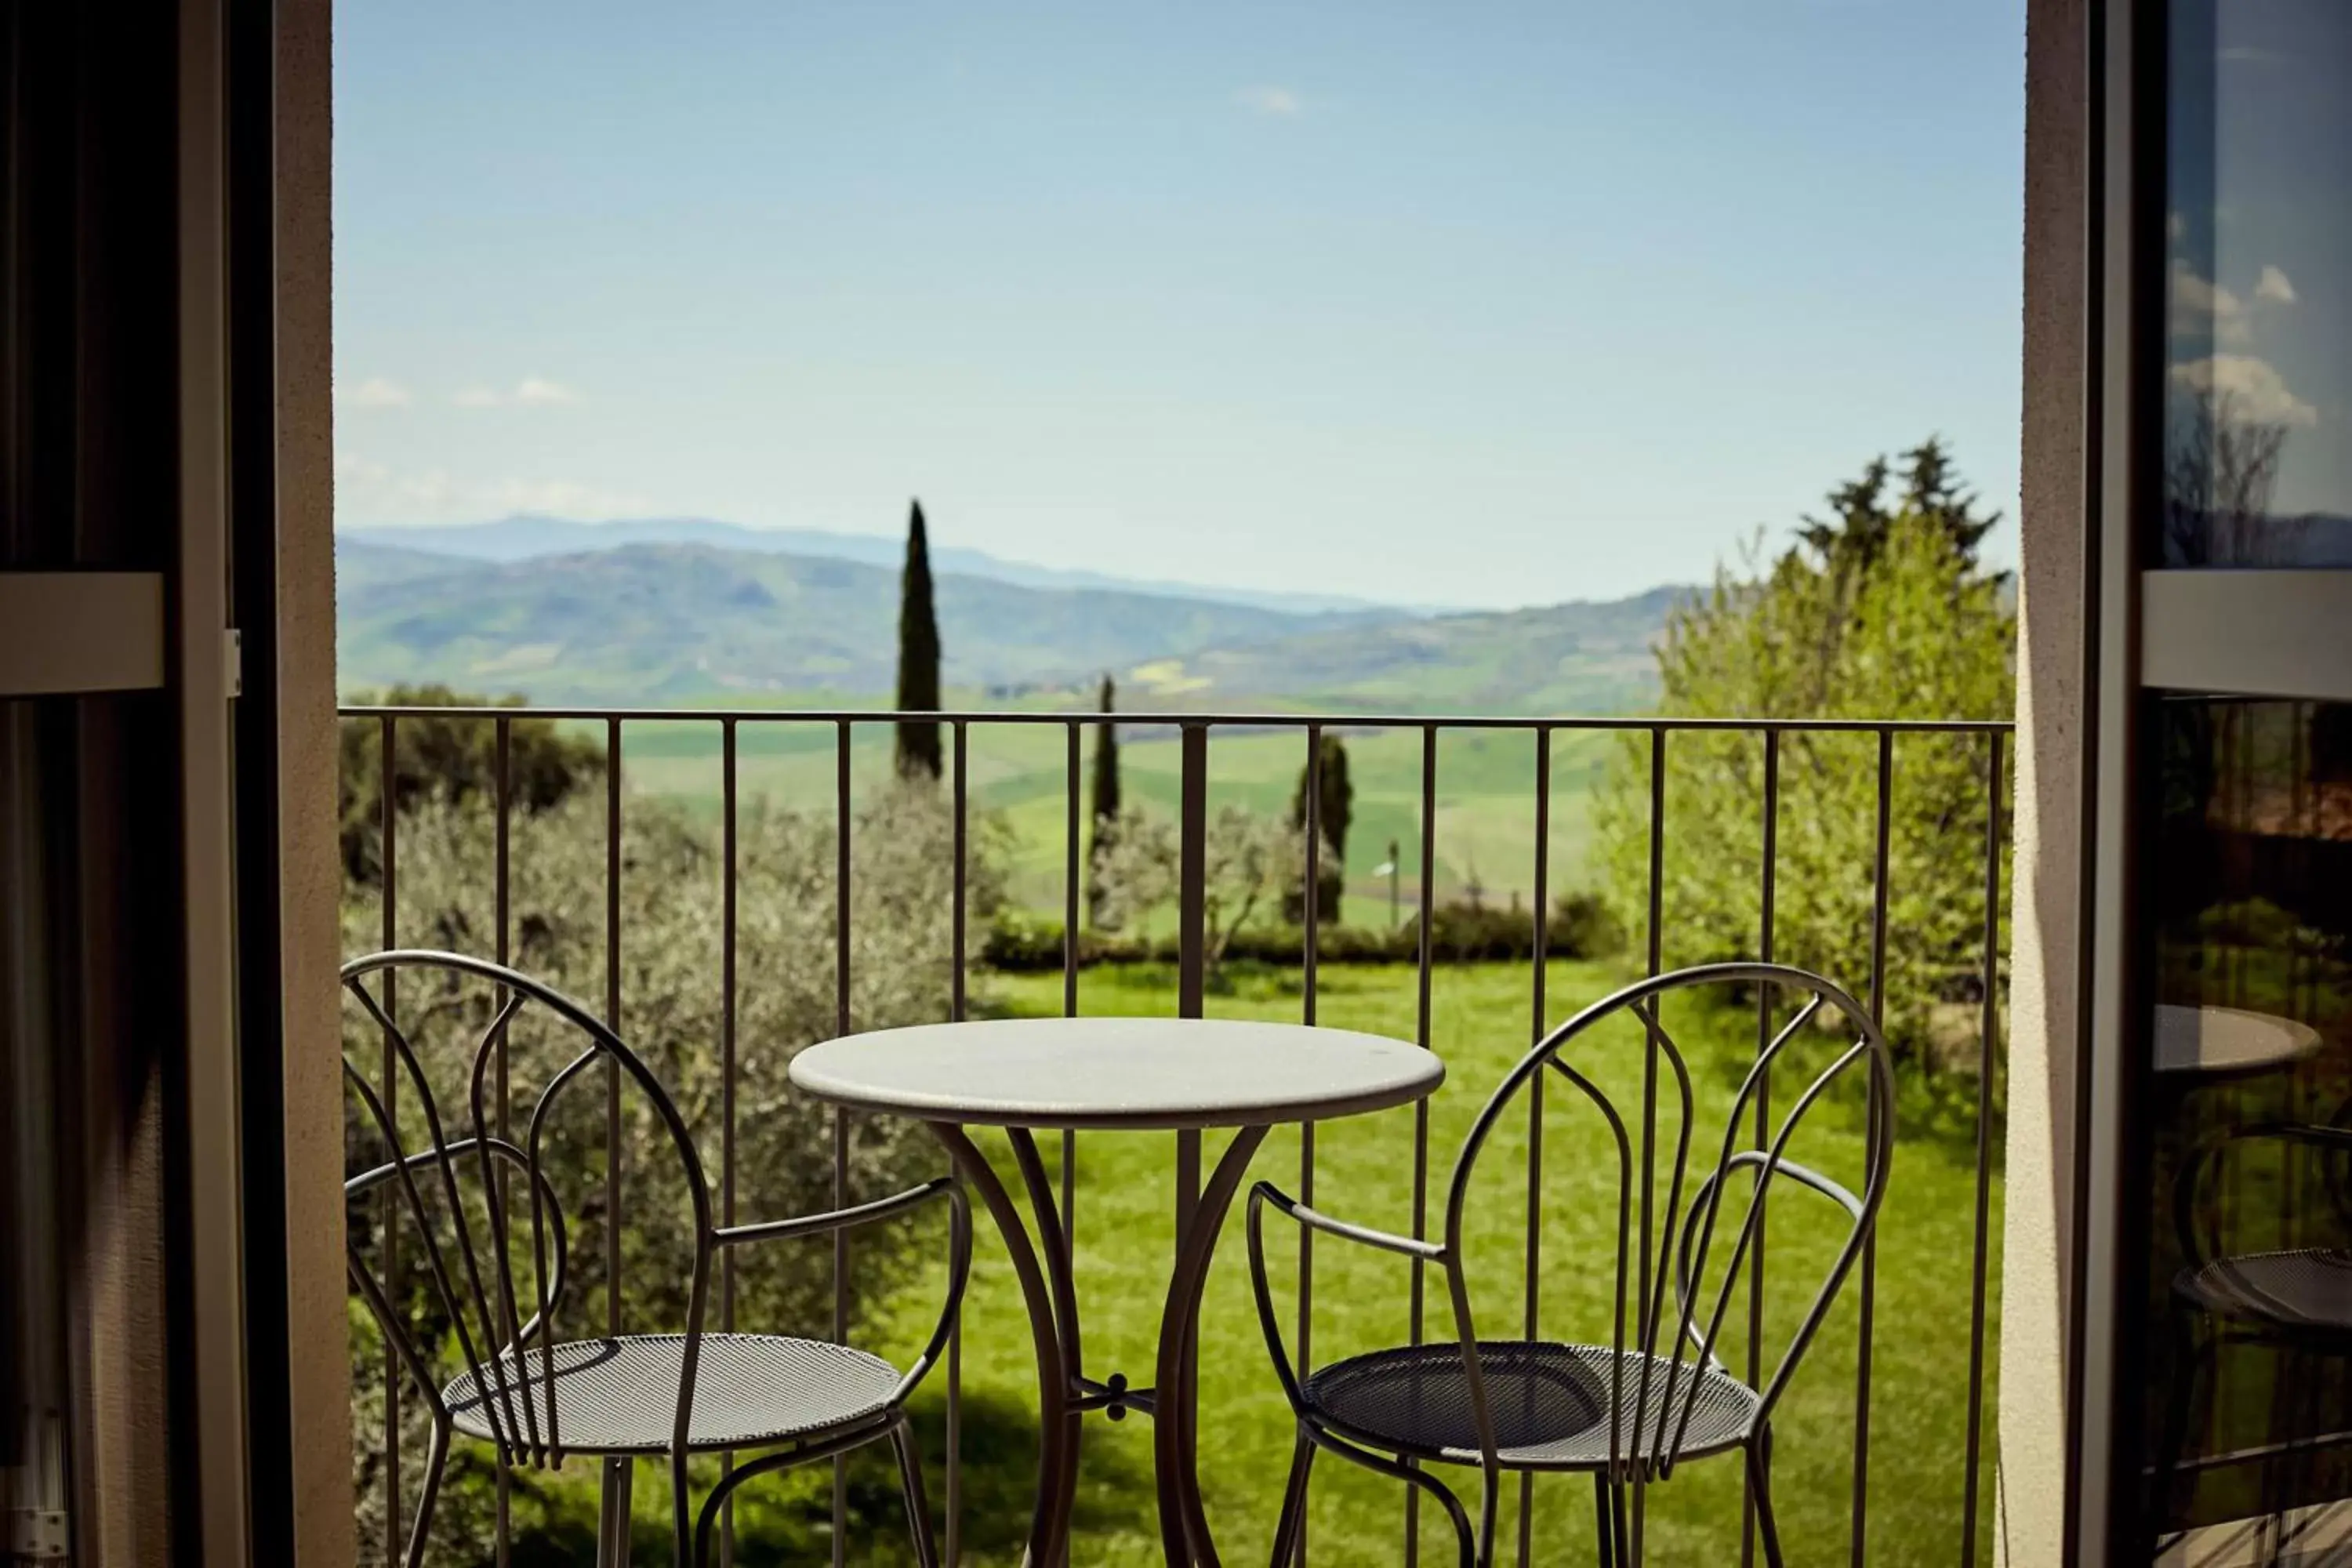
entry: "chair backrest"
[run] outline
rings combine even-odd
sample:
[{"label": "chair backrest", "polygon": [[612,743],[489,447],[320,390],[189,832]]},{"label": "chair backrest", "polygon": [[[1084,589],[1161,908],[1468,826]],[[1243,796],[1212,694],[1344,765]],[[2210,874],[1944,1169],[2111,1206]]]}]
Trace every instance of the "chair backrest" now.
[{"label": "chair backrest", "polygon": [[[2193,1269],[2239,1252],[2266,1248],[2287,1248],[2299,1245],[2286,1223],[2287,1215],[2313,1207],[2310,1199],[2324,1198],[2340,1233],[2352,1234],[2352,1100],[2345,1101],[2327,1123],[2269,1121],[2227,1124],[2189,1143],[2179,1154],[2174,1184],[2174,1228],[2182,1265]],[[2229,1160],[2247,1145],[2275,1145],[2284,1167],[2271,1173],[2270,1198],[2251,1205],[2228,1204],[2222,1196]],[[2226,1233],[2231,1216],[2270,1221],[2278,1233],[2255,1242],[2232,1242]],[[2315,1173],[2295,1161],[2299,1151],[2320,1166]]]},{"label": "chair backrest", "polygon": [[[421,1238],[421,1266],[505,1463],[553,1464],[563,1457],[554,1314],[562,1302],[569,1259],[569,1235],[544,1160],[550,1114],[560,1095],[602,1061],[641,1092],[677,1152],[694,1226],[683,1366],[673,1434],[682,1445],[688,1430],[714,1241],[709,1190],[688,1127],[653,1072],[607,1026],[553,988],[501,965],[452,952],[394,950],[354,960],[341,969],[341,983],[384,1040],[390,1074],[403,1091],[395,1118],[368,1075],[345,1058],[345,1087],[385,1151],[383,1162],[346,1179],[346,1201],[387,1193],[405,1234]],[[508,1138],[489,1101],[493,1061],[524,1007],[535,1007],[581,1047],[541,1089],[519,1142]],[[355,1235],[349,1247],[349,1271],[388,1342],[442,1427],[449,1425],[431,1346],[419,1343],[410,1318]],[[464,1119],[453,1131],[410,1031],[396,1020],[454,1013],[473,1033]],[[527,1247],[508,1208],[529,1205]]]},{"label": "chair backrest", "polygon": [[[1446,1271],[1486,1463],[1496,1463],[1496,1430],[1479,1359],[1468,1350],[1478,1340],[1464,1264],[1468,1194],[1478,1158],[1506,1110],[1548,1075],[1557,1075],[1587,1100],[1607,1124],[1617,1162],[1610,1450],[1612,1468],[1665,1475],[1682,1451],[1702,1398],[1701,1371],[1713,1363],[1743,1262],[1757,1252],[1768,1195],[1783,1183],[1829,1200],[1846,1215],[1846,1228],[1828,1269],[1759,1394],[1755,1424],[1768,1419],[1867,1239],[1885,1194],[1894,1143],[1895,1087],[1891,1050],[1866,1010],[1834,983],[1801,968],[1760,963],[1727,963],[1693,967],[1640,981],[1586,1008],[1550,1032],[1506,1076],[1472,1126],[1453,1170],[1445,1215]],[[1696,1106],[1688,1059],[1662,1021],[1659,1004],[1671,994],[1708,988],[1754,1001],[1762,1042],[1731,1103],[1718,1143],[1701,1145],[1702,1173],[1691,1181]],[[1866,1124],[1861,1194],[1787,1157],[1792,1136],[1841,1078],[1863,1072]],[[1643,1100],[1632,1119],[1612,1103],[1580,1063],[1579,1047],[1607,1022],[1631,1017],[1642,1029]],[[1756,1124],[1774,1065],[1827,1011],[1843,1018],[1850,1039],[1790,1102],[1768,1137]],[[1718,1269],[1709,1268],[1722,1236],[1735,1237]],[[1672,1144],[1664,1147],[1661,1111],[1672,1112]]]}]

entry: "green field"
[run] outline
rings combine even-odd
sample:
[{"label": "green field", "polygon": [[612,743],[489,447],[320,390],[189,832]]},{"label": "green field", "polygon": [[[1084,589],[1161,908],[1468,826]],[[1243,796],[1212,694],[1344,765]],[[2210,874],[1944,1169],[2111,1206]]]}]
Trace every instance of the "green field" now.
[{"label": "green field", "polygon": [[[1531,898],[1536,848],[1534,736],[1527,731],[1440,731],[1437,747],[1435,892],[1440,900],[1456,896],[1475,879],[1495,903]],[[1067,838],[1069,774],[1066,731],[1062,726],[1004,724],[970,730],[969,778],[974,806],[999,814],[1011,831],[1011,894],[1018,903],[1049,912],[1062,908]],[[1344,731],[1356,795],[1347,859],[1351,922],[1378,924],[1391,888],[1375,873],[1394,840],[1402,848],[1400,891],[1409,912],[1419,895],[1423,737],[1419,729]],[[739,726],[737,785],[744,802],[763,796],[780,805],[829,812],[836,789],[836,734],[833,724],[765,721]],[[624,739],[624,777],[632,792],[683,800],[697,810],[716,812],[722,790],[719,725],[706,721],[631,723]],[[1209,762],[1211,810],[1234,803],[1267,815],[1286,812],[1306,753],[1304,730],[1213,732]],[[1583,885],[1590,795],[1612,741],[1605,734],[1568,732],[1553,735],[1549,876],[1554,893]],[[1165,730],[1122,732],[1122,775],[1127,796],[1173,815],[1180,789],[1180,746]],[[891,742],[887,724],[853,727],[853,792],[862,791],[888,778]],[[1084,734],[1079,770],[1080,808],[1094,739]]]},{"label": "green field", "polygon": [[[1910,1131],[1900,1141],[1878,1251],[1868,1500],[1869,1560],[1877,1564],[1949,1563],[1960,1524],[1969,1324],[1973,1141],[1964,1132]],[[1172,1237],[1172,1141],[1165,1136],[1087,1134],[1078,1141],[1076,1236],[1091,1373],[1147,1374]],[[1292,1435],[1251,1308],[1238,1208],[1213,1273],[1202,1321],[1202,1469],[1210,1515],[1227,1561],[1257,1561],[1270,1537]],[[966,1563],[1016,1562],[1034,1471],[1034,1371],[1020,1299],[1003,1252],[985,1223],[964,1322]],[[1851,1509],[1858,1330],[1855,1290],[1848,1287],[1777,1418],[1776,1488],[1791,1562],[1844,1561]],[[1614,1162],[1595,1144],[1596,1121],[1553,1098],[1546,1114],[1540,1269],[1543,1333],[1606,1341]],[[1452,1075],[1431,1109],[1432,1188],[1441,1187],[1465,1124],[1530,1036],[1528,969],[1484,964],[1436,973],[1431,1037]],[[1076,1564],[1159,1563],[1148,1422],[1087,1425]],[[1326,1125],[1318,1134],[1318,1206],[1385,1228],[1410,1228],[1414,1112],[1407,1109]],[[1518,1332],[1527,1183],[1527,1117],[1514,1112],[1486,1152],[1474,1193],[1473,1289],[1489,1332]],[[1316,1249],[1315,1356],[1318,1362],[1405,1338],[1409,1264],[1327,1241]],[[1693,1462],[1647,1496],[1650,1560],[1672,1564],[1737,1562],[1741,1494],[1737,1459]],[[1402,1488],[1326,1458],[1316,1471],[1309,1518],[1312,1556],[1337,1565],[1402,1561]],[[1799,1196],[1773,1205],[1767,1343],[1778,1347],[1829,1253],[1832,1210]],[[1752,1015],[1667,1015],[1692,1056],[1702,1137],[1720,1121],[1754,1038]],[[1327,969],[1319,997],[1324,1023],[1410,1037],[1416,1022],[1412,969]],[[1536,1483],[1533,1562],[1592,1561],[1590,1485],[1565,1476]],[[853,1462],[853,1562],[902,1561],[886,1458],[872,1451]],[[1162,968],[1089,970],[1081,979],[1084,1012],[1171,1012],[1172,977]],[[1821,1112],[1790,1153],[1845,1179],[1857,1169],[1862,1140],[1849,1108]],[[1296,977],[1258,973],[1210,1000],[1213,1016],[1297,1017]],[[1620,1104],[1639,1104],[1638,1040],[1597,1037],[1583,1063]],[[1603,966],[1555,963],[1548,973],[1552,1019],[1624,978]],[[1010,1014],[1059,1011],[1058,977],[992,981],[986,1005]],[[1257,1156],[1254,1173],[1297,1190],[1299,1136],[1278,1129]],[[877,1335],[901,1353],[918,1339],[932,1281],[922,1282]],[[940,1377],[922,1394],[935,1511],[943,1498]],[[1990,1356],[1998,1321],[1990,1321],[1980,1521],[1991,1514]],[[640,1467],[639,1522],[659,1521],[667,1504],[652,1467]],[[1735,1368],[1744,1364],[1745,1295],[1735,1295],[1722,1353]],[[1423,1562],[1452,1562],[1443,1525],[1424,1512]],[[1279,1292],[1288,1301],[1295,1245],[1286,1235],[1276,1245]],[[1999,1278],[2000,1189],[1992,1191],[1990,1278]],[[817,1477],[791,1483],[803,1510],[816,1509]],[[1432,1338],[1450,1337],[1440,1295],[1431,1295]],[[1517,1487],[1505,1502],[1506,1541],[1516,1540]],[[1451,1475],[1475,1510],[1475,1471]],[[1990,1533],[1980,1529],[1979,1561],[1990,1561]]]}]

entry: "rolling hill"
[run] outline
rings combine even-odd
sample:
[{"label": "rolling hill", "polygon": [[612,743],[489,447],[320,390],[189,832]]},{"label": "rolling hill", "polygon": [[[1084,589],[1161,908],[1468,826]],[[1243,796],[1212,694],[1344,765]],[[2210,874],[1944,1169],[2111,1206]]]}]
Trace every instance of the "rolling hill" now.
[{"label": "rolling hill", "polygon": [[[339,678],[347,689],[432,679],[480,690],[518,691],[542,702],[688,700],[827,692],[860,697],[887,693],[893,686],[899,585],[896,569],[847,561],[685,544],[643,545],[503,562],[456,558],[344,537],[338,545]],[[1397,610],[1300,614],[1218,602],[1101,590],[1043,590],[943,572],[936,581],[948,683],[1001,697],[1041,685],[1066,686],[1157,658],[1248,647],[1303,631],[1379,626],[1407,617]]]},{"label": "rolling hill", "polygon": [[1575,602],[1504,612],[1452,615],[1340,628],[1313,627],[1275,639],[1152,660],[1130,671],[1127,700],[1137,707],[1163,703],[1244,709],[1303,698],[1339,710],[1520,714],[1626,711],[1648,704],[1657,690],[1652,647],[1672,606],[1689,589],[1662,586],[1626,599]]},{"label": "rolling hill", "polygon": [[[898,572],[865,563],[693,544],[646,544],[504,561],[454,557],[345,535],[338,545],[339,676],[346,689],[426,680],[556,702],[782,701],[827,694],[861,701],[887,695],[895,677]],[[989,700],[1080,693],[1103,670],[1119,676],[1125,709],[1330,708],[1353,710],[1514,713],[1622,710],[1645,704],[1655,687],[1650,648],[1679,589],[1663,588],[1622,601],[1573,603],[1509,612],[1423,616],[1385,609],[1304,614],[1206,600],[1098,589],[1042,589],[945,572],[936,579],[948,685]]]}]

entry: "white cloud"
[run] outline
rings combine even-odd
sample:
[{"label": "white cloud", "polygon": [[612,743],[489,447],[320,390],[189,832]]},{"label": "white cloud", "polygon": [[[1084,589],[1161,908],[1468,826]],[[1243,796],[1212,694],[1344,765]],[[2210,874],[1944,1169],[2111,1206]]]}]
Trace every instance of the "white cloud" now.
[{"label": "white cloud", "polygon": [[458,407],[479,408],[504,406],[538,406],[575,404],[583,400],[578,391],[566,384],[537,375],[527,375],[509,390],[478,385],[459,390],[449,400]]},{"label": "white cloud", "polygon": [[455,479],[443,469],[401,470],[382,462],[352,454],[339,454],[336,465],[336,513],[342,523],[360,526],[481,521],[517,512],[548,513],[589,521],[645,515],[655,509],[646,498],[578,480],[509,477],[478,481]]},{"label": "white cloud", "polygon": [[406,406],[413,401],[409,390],[384,377],[371,377],[347,388],[338,385],[333,395],[338,405],[353,408],[380,408]]},{"label": "white cloud", "polygon": [[575,390],[562,383],[536,376],[527,376],[518,384],[511,395],[513,403],[525,405],[572,404],[580,401],[580,395]]},{"label": "white cloud", "polygon": [[2280,268],[2273,265],[2265,265],[2261,271],[2255,291],[2255,298],[2260,300],[2290,305],[2297,301],[2297,294],[2291,281]]},{"label": "white cloud", "polygon": [[2276,369],[2264,361],[2252,355],[2223,353],[2175,365],[2169,374],[2175,385],[2185,392],[2211,397],[2216,404],[2225,405],[2228,417],[2252,424],[2308,428],[2318,422],[2318,410],[2294,395]]},{"label": "white cloud", "polygon": [[2216,343],[2242,344],[2250,330],[2246,302],[2230,289],[2202,277],[2185,259],[2176,257],[2172,262],[2169,289],[2169,315],[2174,336],[2198,336],[2209,333]]},{"label": "white cloud", "polygon": [[1236,96],[1242,106],[1261,116],[1282,118],[1297,118],[1305,112],[1305,105],[1298,94],[1291,89],[1274,85],[1258,85],[1244,89]]}]

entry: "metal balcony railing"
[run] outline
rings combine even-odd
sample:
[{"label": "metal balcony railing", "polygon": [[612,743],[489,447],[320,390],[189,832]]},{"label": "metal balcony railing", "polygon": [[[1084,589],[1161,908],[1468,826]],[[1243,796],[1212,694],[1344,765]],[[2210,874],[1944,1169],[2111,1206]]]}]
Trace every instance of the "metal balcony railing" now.
[{"label": "metal balcony railing", "polygon": [[[1959,1508],[1945,1540],[1962,1568],[1979,1562],[1998,1080],[2002,1064],[2000,1014],[2006,754],[2013,726],[2005,721],[1713,719],[1623,716],[1531,718],[1267,713],[898,712],[885,710],[350,707],[340,710],[343,723],[373,731],[381,759],[394,759],[400,725],[419,721],[486,724],[493,733],[495,952],[501,963],[510,958],[509,829],[516,807],[510,745],[514,723],[544,719],[602,730],[604,750],[604,1016],[618,1026],[623,1004],[621,880],[626,733],[631,725],[709,725],[719,741],[721,1082],[719,1170],[719,1224],[734,1225],[739,1191],[737,1087],[739,739],[747,728],[829,726],[834,737],[835,1004],[839,1033],[851,1030],[852,752],[857,731],[912,720],[938,723],[948,736],[945,777],[954,824],[951,1016],[963,1018],[974,946],[967,909],[971,733],[999,726],[1060,728],[1066,739],[1063,1008],[1078,1013],[1084,828],[1082,742],[1088,729],[1114,723],[1128,742],[1147,731],[1177,737],[1181,750],[1177,1003],[1181,1016],[1200,1016],[1206,991],[1204,871],[1213,735],[1291,731],[1303,737],[1305,889],[1319,888],[1323,838],[1316,816],[1324,734],[1403,731],[1420,736],[1417,1042],[1431,1047],[1441,739],[1470,732],[1525,735],[1532,749],[1534,963],[1530,966],[1530,1039],[1544,1033],[1554,738],[1577,732],[1621,735],[1648,753],[1648,913],[1638,946],[1647,973],[1663,969],[1670,934],[1662,928],[1668,788],[1678,736],[1746,736],[1761,751],[1756,957],[1773,958],[1785,744],[1791,737],[1852,736],[1874,742],[1874,826],[1866,1001],[1876,1015],[1887,1000],[1890,853],[1898,741],[1930,736],[1981,749],[1982,937],[1978,973],[1967,1398]],[[1877,1250],[1874,1238],[1861,1261],[1851,1492],[1851,1562],[1864,1563],[1870,1502],[1872,1384]],[[947,1364],[946,1555],[956,1562],[964,1521],[961,1339]],[[400,946],[399,827],[394,766],[381,767],[381,944]],[[399,1378],[386,1377],[385,1560],[397,1563],[402,1547]],[[609,1158],[603,1241],[611,1315],[616,1313],[627,1195]],[[1545,1173],[1539,1136],[1530,1143],[1525,1312],[1532,1333],[1538,1309],[1538,1201]],[[1413,1235],[1423,1235],[1431,1174],[1430,1118],[1426,1103],[1416,1110],[1412,1151]],[[1303,898],[1302,1021],[1317,1022],[1319,897]],[[1298,1345],[1302,1363],[1312,1348],[1312,1235],[1300,1237]],[[1201,1182],[1200,1133],[1179,1134],[1176,1182],[1180,1206]],[[847,1331],[849,1239],[834,1238],[834,1330]],[[850,1130],[840,1112],[832,1115],[834,1201],[845,1204]],[[1304,1200],[1315,1197],[1316,1142],[1312,1125],[1304,1129],[1297,1181]],[[847,1509],[839,1461],[835,1461],[833,1550],[844,1561]],[[1072,1215],[1079,1137],[1064,1134],[1062,1208]],[[1408,1564],[1417,1557],[1417,1492],[1409,1488],[1399,1553]],[[735,1282],[731,1258],[719,1279],[719,1326],[734,1328]],[[1413,1266],[1411,1329],[1417,1342],[1424,1321],[1422,1268]],[[1531,1507],[1522,1492],[1517,1563],[1529,1563]],[[392,1106],[400,1091],[387,1046],[379,1093]],[[1750,1258],[1750,1302],[1762,1301],[1762,1246]],[[503,1476],[499,1561],[506,1558]],[[1752,1562],[1752,1530],[1741,1556]]]}]

